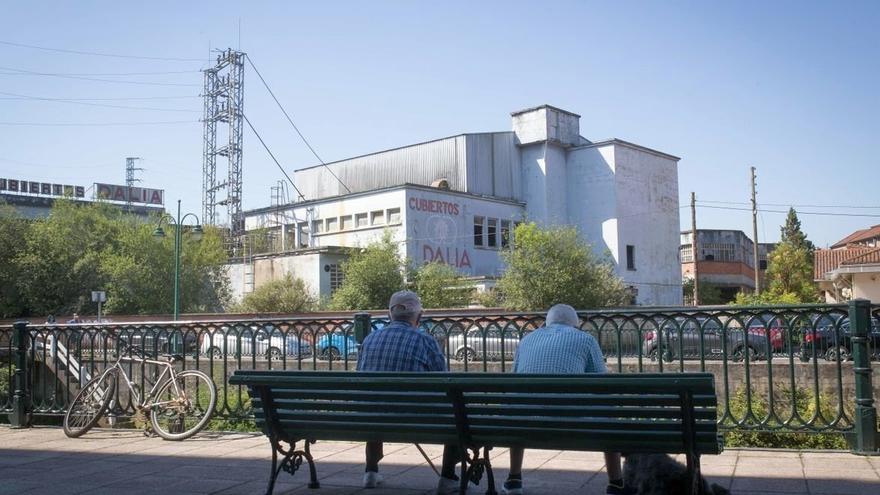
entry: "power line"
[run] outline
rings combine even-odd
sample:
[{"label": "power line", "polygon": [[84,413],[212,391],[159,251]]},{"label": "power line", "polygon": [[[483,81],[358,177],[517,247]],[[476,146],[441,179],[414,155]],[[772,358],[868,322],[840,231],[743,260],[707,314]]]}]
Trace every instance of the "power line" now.
[{"label": "power line", "polygon": [[[827,204],[823,205],[811,204],[774,203],[767,203],[759,202],[759,205],[770,206],[793,207],[833,208],[852,209],[880,209],[880,206],[856,205],[831,205]],[[751,205],[750,202],[718,201],[716,200],[700,200],[701,203],[723,204],[742,205]]]},{"label": "power line", "polygon": [[245,55],[247,60],[271,96],[283,113],[290,124],[310,151],[318,160],[330,173],[345,189],[347,192],[351,193],[350,189],[319,156],[295,124],[291,118],[254,64],[249,55]]},{"label": "power line", "polygon": [[73,168],[77,169],[100,168],[109,168],[119,166],[115,163],[99,164],[71,165],[61,165],[53,164],[51,165],[47,164],[30,162],[10,159],[0,157],[0,162],[6,162],[15,164],[39,167],[48,168],[56,168],[69,169]]},{"label": "power line", "polygon": [[[61,73],[53,72],[54,75],[65,76],[133,76],[156,75],[187,74],[202,72],[199,70],[185,70],[183,71],[162,71],[140,72],[110,73]],[[3,75],[27,75],[17,72],[0,72]]]},{"label": "power line", "polygon": [[15,96],[24,100],[35,101],[44,101],[58,103],[64,103],[100,107],[125,109],[144,110],[172,112],[188,112],[201,113],[197,110],[178,109],[132,106],[96,103],[58,98],[41,97],[18,94],[14,93],[0,92],[0,95]]},{"label": "power line", "polygon": [[180,121],[165,121],[143,122],[113,122],[91,123],[54,123],[32,122],[0,122],[1,126],[34,126],[57,127],[90,127],[113,126],[128,126],[151,125],[168,125],[190,123],[198,123],[200,121],[182,120]]},{"label": "power line", "polygon": [[[55,98],[57,99],[67,101],[132,101],[155,100],[187,99],[192,98],[201,98],[200,96],[194,95],[188,96],[163,96],[141,97],[116,97],[94,98]],[[20,100],[31,99],[27,97],[0,97],[0,100]]]},{"label": "power line", "polygon": [[[824,212],[817,212],[797,211],[798,215],[834,216],[845,217],[861,217],[880,218],[880,214],[864,214],[846,213]],[[702,205],[698,205],[699,208],[719,209],[723,210],[752,211],[752,208],[743,208],[719,206]],[[783,210],[758,209],[757,211],[761,212],[772,213],[787,214],[789,211]]]},{"label": "power line", "polygon": [[154,60],[182,62],[203,62],[203,59],[189,58],[164,57],[144,56],[121,54],[116,54],[77,50],[46,47],[6,41],[0,41],[0,44],[10,46],[56,52],[83,55],[99,56],[103,57],[148,60]]},{"label": "power line", "polygon": [[141,81],[119,80],[68,75],[57,73],[41,72],[0,66],[0,70],[13,71],[24,75],[45,76],[90,81],[111,83],[162,86],[183,86],[185,87],[200,86],[199,84],[181,83],[171,83],[161,82]]},{"label": "power line", "polygon": [[293,181],[281,165],[267,145],[246,116],[243,112],[242,115],[250,128],[254,133],[264,148],[268,153],[272,159],[296,191],[301,199],[305,199],[301,192],[294,183]]}]

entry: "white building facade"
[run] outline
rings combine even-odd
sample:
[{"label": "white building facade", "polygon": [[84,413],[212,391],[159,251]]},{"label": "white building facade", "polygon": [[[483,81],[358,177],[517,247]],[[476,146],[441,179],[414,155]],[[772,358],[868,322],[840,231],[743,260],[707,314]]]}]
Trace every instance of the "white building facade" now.
[{"label": "white building facade", "polygon": [[405,257],[415,263],[441,261],[488,285],[504,271],[499,251],[510,247],[510,233],[517,222],[532,221],[542,225],[574,225],[598,256],[609,257],[627,286],[632,287],[638,305],[679,305],[682,301],[679,250],[678,157],[616,139],[592,143],[579,135],[579,115],[546,105],[512,113],[512,132],[464,134],[295,171],[294,180],[303,197],[295,203],[246,211],[246,230],[270,229],[278,234],[274,253],[255,256],[231,267],[231,278],[237,295],[290,271],[307,282],[317,294],[329,295],[341,280],[337,265],[344,257],[342,248],[363,246],[389,232]]}]

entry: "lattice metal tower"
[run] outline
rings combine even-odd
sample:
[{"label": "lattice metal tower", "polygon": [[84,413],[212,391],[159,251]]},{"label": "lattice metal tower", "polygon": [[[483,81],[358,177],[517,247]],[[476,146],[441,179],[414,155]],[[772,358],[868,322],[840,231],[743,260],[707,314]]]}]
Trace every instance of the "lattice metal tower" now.
[{"label": "lattice metal tower", "polygon": [[[245,231],[244,218],[242,211],[242,145],[244,62],[245,53],[228,49],[220,52],[213,67],[204,70],[204,97],[203,195],[203,223],[211,225],[221,224],[217,207],[226,205],[230,245],[232,256],[241,256],[242,237]],[[217,170],[218,157],[225,158],[227,163],[225,180],[218,183]],[[225,189],[225,196],[218,200],[218,193]]]},{"label": "lattice metal tower", "polygon": [[141,182],[141,180],[135,177],[135,172],[145,170],[135,166],[137,161],[142,159],[138,157],[126,157],[126,188],[127,186],[126,206],[127,210],[131,210],[131,197],[132,189],[137,182]]}]

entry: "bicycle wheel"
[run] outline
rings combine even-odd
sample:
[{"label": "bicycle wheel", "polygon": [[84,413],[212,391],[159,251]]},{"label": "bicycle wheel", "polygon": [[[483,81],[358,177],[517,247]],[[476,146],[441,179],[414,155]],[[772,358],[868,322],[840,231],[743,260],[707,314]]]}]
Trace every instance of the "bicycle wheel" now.
[{"label": "bicycle wheel", "polygon": [[63,427],[64,433],[71,438],[80,437],[96,425],[106,410],[113,396],[116,383],[116,371],[109,371],[89,381],[75,397],[64,416]]},{"label": "bicycle wheel", "polygon": [[154,431],[166,440],[182,440],[190,437],[202,429],[210,419],[216,403],[216,387],[208,376],[200,371],[194,370],[187,370],[175,374],[174,379],[166,382],[154,399],[151,408],[151,420]]}]

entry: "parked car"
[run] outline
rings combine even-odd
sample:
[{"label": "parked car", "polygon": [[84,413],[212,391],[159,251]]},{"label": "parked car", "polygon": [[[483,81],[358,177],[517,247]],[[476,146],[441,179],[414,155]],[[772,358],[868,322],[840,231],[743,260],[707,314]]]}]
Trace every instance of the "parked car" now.
[{"label": "parked car", "polygon": [[357,356],[358,345],[350,325],[346,325],[339,332],[335,332],[322,335],[318,340],[315,346],[317,356],[323,359],[331,359],[336,360],[340,359],[345,355],[352,357]]},{"label": "parked car", "polygon": [[464,332],[450,335],[447,340],[445,348],[452,358],[459,360],[494,360],[501,359],[503,349],[503,355],[506,360],[512,360],[520,341],[519,333],[510,331],[503,333],[503,340],[501,332],[495,329],[487,330],[484,335],[483,330],[478,327],[474,326],[467,329],[466,338]]},{"label": "parked car", "polygon": [[[848,317],[844,317],[840,322],[838,331],[834,322],[831,317],[825,315],[814,320],[812,327],[803,329],[803,343],[801,347],[801,361],[809,361],[815,353],[815,357],[822,357],[827,361],[844,361],[852,358],[852,347],[850,322]],[[868,335],[868,348],[871,359],[880,361],[880,319],[872,318],[870,331]]]},{"label": "parked car", "polygon": [[770,314],[760,315],[749,322],[748,327],[749,333],[759,336],[764,344],[763,347],[766,347],[766,343],[767,327],[769,326],[771,348],[773,353],[781,353],[785,352],[784,340],[785,330],[783,320]]},{"label": "parked car", "polygon": [[766,337],[756,332],[745,332],[736,328],[729,328],[724,332],[718,320],[710,318],[690,318],[678,317],[671,321],[667,321],[662,324],[659,331],[647,331],[644,336],[643,350],[644,356],[656,361],[662,348],[662,360],[672,361],[678,358],[689,359],[699,359],[701,355],[707,358],[723,359],[725,352],[725,341],[724,337],[726,333],[726,353],[732,361],[743,361],[747,353],[750,361],[767,358]]},{"label": "parked car", "polygon": [[[140,348],[149,354],[180,354],[195,355],[198,351],[198,334],[194,331],[177,331],[159,327],[152,328],[137,328],[120,332],[115,335],[120,342]],[[86,343],[87,347],[99,348],[100,344],[96,338],[91,344]]]},{"label": "parked car", "polygon": [[239,325],[234,327],[224,326],[221,329],[203,334],[201,339],[200,352],[206,356],[211,356],[215,359],[222,359],[226,357],[255,356],[267,357],[273,360],[280,360],[283,356],[292,357],[307,356],[311,354],[311,347],[295,335],[290,334],[286,336],[272,326],[265,326],[261,327],[257,325],[243,326]]}]

